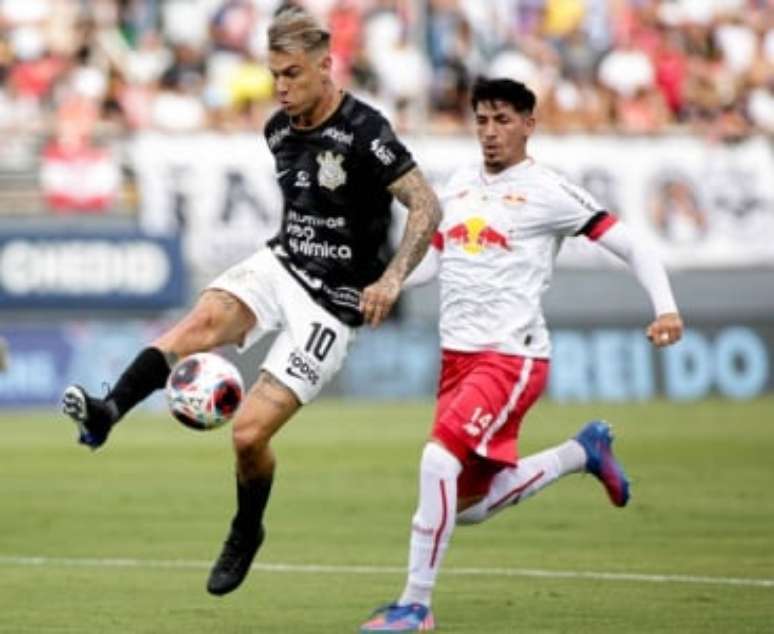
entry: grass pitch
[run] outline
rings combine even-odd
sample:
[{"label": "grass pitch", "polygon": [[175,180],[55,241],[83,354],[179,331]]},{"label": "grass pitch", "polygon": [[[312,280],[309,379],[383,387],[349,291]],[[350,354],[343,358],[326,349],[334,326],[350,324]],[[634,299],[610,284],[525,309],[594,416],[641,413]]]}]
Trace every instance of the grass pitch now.
[{"label": "grass pitch", "polygon": [[[415,503],[417,462],[432,414],[432,404],[389,404],[324,401],[311,406],[287,426],[276,442],[280,468],[267,517],[268,537],[251,574],[241,588],[225,598],[212,598],[203,590],[208,567],[219,550],[234,504],[229,430],[195,434],[166,418],[134,414],[117,428],[106,447],[93,454],[73,443],[74,429],[56,413],[0,413],[0,633],[157,634],[352,633],[373,607],[396,597],[402,587],[410,517]],[[601,415],[616,424],[617,450],[633,481],[633,500],[626,509],[614,509],[593,477],[571,476],[481,526],[457,529],[436,592],[434,606],[440,632],[503,634],[771,633],[774,623],[774,399],[745,403],[715,401],[688,405],[666,404],[576,406],[538,405],[525,423],[521,445],[523,455],[564,440],[588,419]]]}]

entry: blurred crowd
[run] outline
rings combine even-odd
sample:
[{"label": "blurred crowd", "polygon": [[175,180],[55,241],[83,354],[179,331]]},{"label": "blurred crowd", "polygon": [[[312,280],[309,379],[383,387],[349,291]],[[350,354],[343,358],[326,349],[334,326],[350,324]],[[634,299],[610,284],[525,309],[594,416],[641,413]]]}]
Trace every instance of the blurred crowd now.
[{"label": "blurred crowd", "polygon": [[[774,0],[307,0],[299,3],[316,13],[331,30],[336,79],[343,86],[384,110],[402,131],[453,133],[469,128],[468,89],[476,75],[506,76],[524,81],[538,93],[540,130],[556,132],[585,131],[643,134],[682,131],[733,140],[754,133],[774,134]],[[103,133],[121,134],[148,129],[185,133],[209,128],[228,131],[259,128],[272,108],[272,78],[266,66],[266,27],[282,0],[0,0],[0,132],[25,131],[55,136],[62,145],[77,144]]]}]

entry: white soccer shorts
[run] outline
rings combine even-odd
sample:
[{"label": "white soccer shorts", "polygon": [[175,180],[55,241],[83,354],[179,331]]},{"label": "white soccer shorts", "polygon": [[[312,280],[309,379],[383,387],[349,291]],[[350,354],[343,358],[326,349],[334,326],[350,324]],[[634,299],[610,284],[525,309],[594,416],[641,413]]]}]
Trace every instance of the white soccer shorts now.
[{"label": "white soccer shorts", "polygon": [[291,390],[303,404],[311,401],[340,368],[354,339],[355,329],[342,322],[311,299],[305,290],[284,268],[268,248],[263,248],[255,254],[228,269],[214,280],[207,288],[223,290],[240,299],[256,316],[256,326],[246,334],[239,351],[247,350],[269,332],[280,330],[270,349],[261,367],[269,372]]}]

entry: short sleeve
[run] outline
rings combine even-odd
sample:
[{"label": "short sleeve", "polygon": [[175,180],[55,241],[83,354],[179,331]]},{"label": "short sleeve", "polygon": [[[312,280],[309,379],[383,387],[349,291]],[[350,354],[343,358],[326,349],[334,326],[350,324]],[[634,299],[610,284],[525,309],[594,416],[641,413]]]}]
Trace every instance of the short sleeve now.
[{"label": "short sleeve", "polygon": [[266,123],[263,131],[264,137],[270,151],[274,154],[277,147],[280,145],[284,138],[290,135],[291,131],[289,119],[281,111],[277,111]]},{"label": "short sleeve", "polygon": [[364,124],[360,136],[361,156],[369,170],[380,184],[387,187],[413,168],[416,164],[410,152],[398,138],[387,120],[379,114],[374,111]]}]

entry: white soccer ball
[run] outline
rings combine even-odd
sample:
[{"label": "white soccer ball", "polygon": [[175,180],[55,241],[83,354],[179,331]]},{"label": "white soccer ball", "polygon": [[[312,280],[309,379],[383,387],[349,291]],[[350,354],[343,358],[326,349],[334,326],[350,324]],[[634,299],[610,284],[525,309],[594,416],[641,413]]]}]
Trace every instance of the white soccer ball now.
[{"label": "white soccer ball", "polygon": [[169,409],[173,416],[184,425],[195,430],[209,430],[222,426],[232,418],[242,400],[244,392],[243,380],[239,371],[234,365],[219,355],[212,353],[197,353],[182,359],[172,368],[165,389]]}]

